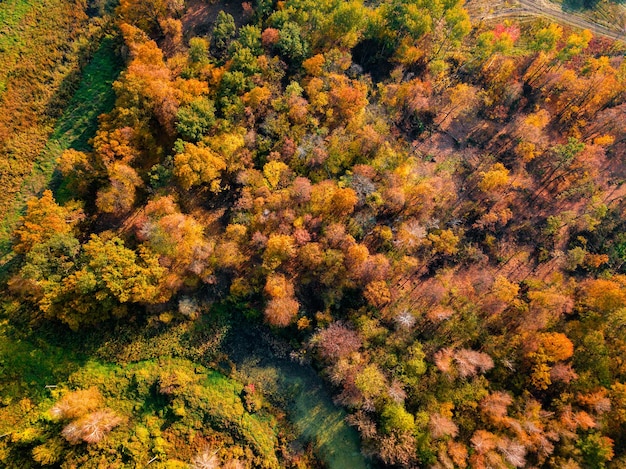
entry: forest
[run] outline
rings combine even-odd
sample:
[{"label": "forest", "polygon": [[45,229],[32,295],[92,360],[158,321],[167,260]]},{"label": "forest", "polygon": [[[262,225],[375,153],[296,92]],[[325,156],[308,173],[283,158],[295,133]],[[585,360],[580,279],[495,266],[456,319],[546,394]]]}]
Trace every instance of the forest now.
[{"label": "forest", "polygon": [[467,468],[619,469],[626,462],[626,44],[539,18],[474,21],[461,0],[119,0],[5,0],[0,6],[0,465],[9,468],[300,469]]}]

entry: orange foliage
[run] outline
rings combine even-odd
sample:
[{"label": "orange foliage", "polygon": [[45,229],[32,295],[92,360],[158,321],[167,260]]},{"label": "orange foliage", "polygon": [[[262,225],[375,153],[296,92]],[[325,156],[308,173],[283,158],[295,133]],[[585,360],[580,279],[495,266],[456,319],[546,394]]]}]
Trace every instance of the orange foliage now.
[{"label": "orange foliage", "polygon": [[22,217],[13,235],[15,240],[13,249],[18,253],[24,254],[30,251],[34,245],[42,243],[46,241],[56,234],[66,234],[72,231],[73,222],[77,219],[78,212],[72,212],[56,204],[51,191],[46,190],[40,199],[32,199],[28,202],[26,215]]},{"label": "orange foliage", "polygon": [[296,299],[288,297],[282,298],[275,298],[269,301],[264,313],[266,321],[272,326],[285,327],[291,323],[297,315],[300,305]]}]

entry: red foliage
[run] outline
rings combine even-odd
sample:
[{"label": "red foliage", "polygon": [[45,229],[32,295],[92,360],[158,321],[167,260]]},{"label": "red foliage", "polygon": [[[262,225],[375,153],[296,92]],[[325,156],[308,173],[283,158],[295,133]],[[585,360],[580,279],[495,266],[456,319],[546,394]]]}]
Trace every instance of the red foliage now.
[{"label": "red foliage", "polygon": [[315,338],[315,342],[320,356],[325,359],[331,361],[346,357],[359,350],[362,344],[361,339],[357,333],[340,322],[335,322],[327,328],[318,333]]}]

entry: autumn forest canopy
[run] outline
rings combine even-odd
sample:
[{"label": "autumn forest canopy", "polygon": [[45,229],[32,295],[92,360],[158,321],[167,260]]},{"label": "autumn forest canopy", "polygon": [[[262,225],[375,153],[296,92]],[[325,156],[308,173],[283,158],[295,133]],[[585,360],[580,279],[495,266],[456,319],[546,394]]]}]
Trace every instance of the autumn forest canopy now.
[{"label": "autumn forest canopy", "polygon": [[7,0],[0,37],[0,206],[3,212],[0,273],[0,464],[13,468],[319,468],[531,468],[626,468],[626,45],[543,19],[473,21],[461,0],[255,0],[243,3],[200,0],[37,0],[37,8],[18,0]]}]

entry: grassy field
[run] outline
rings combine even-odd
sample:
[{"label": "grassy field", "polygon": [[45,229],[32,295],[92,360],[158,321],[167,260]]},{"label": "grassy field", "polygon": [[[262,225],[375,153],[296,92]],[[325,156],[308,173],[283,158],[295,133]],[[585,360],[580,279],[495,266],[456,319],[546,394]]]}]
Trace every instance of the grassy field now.
[{"label": "grassy field", "polygon": [[88,140],[95,134],[98,123],[98,116],[112,108],[115,99],[112,84],[119,74],[122,65],[120,59],[116,56],[114,39],[107,37],[103,41],[91,60],[83,70],[79,84],[62,115],[58,120],[44,147],[35,160],[30,173],[25,176],[20,190],[15,198],[11,207],[7,212],[0,226],[0,249],[5,253],[8,247],[8,237],[10,230],[21,214],[27,200],[48,186],[52,177],[57,159],[64,150],[71,148],[82,150],[89,150]]},{"label": "grassy field", "polygon": [[3,56],[3,65],[0,69],[0,95],[6,90],[7,84],[7,76],[11,68],[9,64],[10,58],[13,62],[16,57],[9,52],[17,45],[20,44],[22,28],[19,27],[21,22],[28,13],[38,9],[38,7],[44,3],[44,0],[6,0],[0,3],[0,52]]},{"label": "grassy field", "polygon": [[[84,110],[87,120],[95,123],[91,109],[99,113],[103,108],[96,109],[103,100],[95,95],[103,90],[98,83],[100,72],[108,87],[112,61],[103,57],[112,51],[112,46],[105,47],[102,57],[95,60],[103,65],[102,73],[94,66],[91,74],[95,77],[93,93],[87,93],[88,87],[84,88],[82,99],[87,100],[87,107],[82,109],[74,99],[74,114],[68,115],[66,108],[81,79],[90,79],[81,72],[98,49],[106,30],[106,20],[102,18],[89,18],[84,10],[85,6],[81,0],[6,0],[0,3],[0,188],[0,253],[6,252],[8,236],[12,225],[23,206],[23,201],[38,187],[38,175],[47,163],[42,160],[55,153],[51,148],[66,145],[64,132],[77,132],[70,120]],[[86,132],[76,140],[81,144],[86,140]],[[56,121],[63,116],[68,116],[64,123]]]},{"label": "grassy field", "polygon": [[101,45],[87,66],[83,70],[81,80],[65,111],[57,122],[48,142],[34,164],[31,174],[25,179],[21,194],[23,200],[18,201],[18,206],[23,206],[28,198],[40,192],[49,185],[58,158],[62,152],[70,148],[85,151],[90,150],[89,141],[95,134],[98,126],[98,116],[111,110],[114,104],[115,98],[112,86],[120,71],[122,64],[115,52],[114,38],[108,37],[102,41]]},{"label": "grassy field", "polygon": [[83,360],[79,355],[66,349],[37,338],[28,338],[18,334],[6,320],[1,320],[0,325],[0,396],[4,404],[8,404],[12,400],[26,397],[36,400],[46,397],[49,393],[45,386],[54,385],[67,379],[70,373],[78,368]]},{"label": "grassy field", "polygon": [[551,0],[561,5],[564,11],[574,12],[578,13],[592,21],[617,29],[623,30],[626,26],[626,6],[621,2],[606,0],[601,0],[594,2],[588,2],[589,7],[585,6],[585,2],[581,0]]}]

